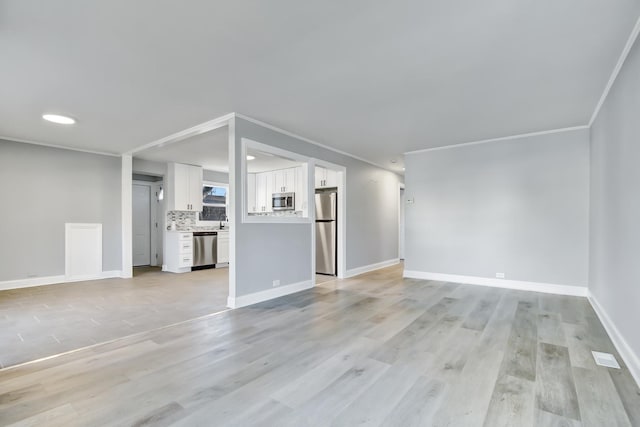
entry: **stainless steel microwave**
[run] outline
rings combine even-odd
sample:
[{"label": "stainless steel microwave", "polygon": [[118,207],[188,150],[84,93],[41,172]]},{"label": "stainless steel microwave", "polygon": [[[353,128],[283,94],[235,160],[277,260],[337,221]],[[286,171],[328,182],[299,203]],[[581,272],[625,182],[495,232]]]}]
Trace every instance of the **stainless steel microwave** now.
[{"label": "stainless steel microwave", "polygon": [[295,210],[295,192],[288,192],[286,193],[273,193],[272,198],[272,211],[280,211]]}]

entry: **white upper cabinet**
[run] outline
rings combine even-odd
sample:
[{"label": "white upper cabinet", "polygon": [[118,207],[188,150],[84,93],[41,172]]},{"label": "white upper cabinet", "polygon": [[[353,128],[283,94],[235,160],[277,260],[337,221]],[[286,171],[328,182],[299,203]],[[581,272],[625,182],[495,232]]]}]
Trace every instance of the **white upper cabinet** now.
[{"label": "white upper cabinet", "polygon": [[188,165],[176,163],[168,163],[168,184],[171,188],[169,192],[168,205],[168,210],[172,211],[202,211],[202,168],[197,166]]},{"label": "white upper cabinet", "polygon": [[247,203],[246,207],[248,212],[257,212],[256,193],[256,173],[247,173]]},{"label": "white upper cabinet", "polygon": [[337,172],[323,167],[316,166],[315,171],[315,188],[324,188],[337,187],[338,183]]},{"label": "white upper cabinet", "polygon": [[256,178],[255,191],[256,197],[256,208],[255,212],[272,212],[273,177],[273,172],[263,172],[255,174]]},{"label": "white upper cabinet", "polygon": [[303,210],[303,204],[306,200],[306,188],[302,166],[298,167],[290,168],[257,173],[247,173],[247,211],[251,213],[272,212],[272,197],[274,193],[282,193],[291,192],[295,193],[295,210]]},{"label": "white upper cabinet", "polygon": [[202,211],[203,207],[203,172],[201,167],[193,166],[189,166],[189,198],[190,210],[198,212]]},{"label": "white upper cabinet", "polygon": [[296,188],[296,170],[300,168],[289,168],[285,169],[277,170],[269,172],[273,174],[273,192],[276,193],[295,192]]},{"label": "white upper cabinet", "polygon": [[307,207],[307,182],[305,178],[304,170],[302,166],[294,168],[296,177],[295,186],[295,211],[304,211]]}]

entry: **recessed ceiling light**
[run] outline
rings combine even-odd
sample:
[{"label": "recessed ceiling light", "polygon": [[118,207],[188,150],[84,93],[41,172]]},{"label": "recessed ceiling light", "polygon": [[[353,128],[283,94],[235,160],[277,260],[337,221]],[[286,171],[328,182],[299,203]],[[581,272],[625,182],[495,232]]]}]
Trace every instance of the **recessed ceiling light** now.
[{"label": "recessed ceiling light", "polygon": [[45,114],[41,117],[46,120],[57,124],[63,124],[68,125],[73,124],[76,122],[73,118],[66,116],[54,114]]},{"label": "recessed ceiling light", "polygon": [[255,156],[249,155],[247,155],[246,158],[248,160],[254,160],[255,158]]},{"label": "recessed ceiling light", "polygon": [[403,167],[402,170],[405,171],[406,169],[407,168]]}]

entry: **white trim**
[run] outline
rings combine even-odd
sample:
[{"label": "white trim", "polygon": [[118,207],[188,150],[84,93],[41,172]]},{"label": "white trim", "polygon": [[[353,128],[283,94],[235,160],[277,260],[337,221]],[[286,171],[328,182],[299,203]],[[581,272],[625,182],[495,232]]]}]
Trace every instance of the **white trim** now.
[{"label": "white trim", "polygon": [[615,347],[627,366],[637,385],[640,386],[640,357],[636,354],[615,325],[604,309],[599,303],[593,294],[589,291],[588,299],[590,303],[604,327]]},{"label": "white trim", "polygon": [[399,264],[400,260],[397,258],[392,259],[376,263],[359,267],[352,269],[347,270],[346,273],[345,278],[350,278],[362,274],[384,268],[394,265]]},{"label": "white trim", "polygon": [[323,144],[310,139],[285,130],[261,121],[249,117],[239,113],[235,113],[235,116],[242,119],[277,132],[303,141],[339,154],[347,156],[361,161],[385,170],[398,173],[392,169],[355,155],[349,153]]},{"label": "white trim", "polygon": [[595,121],[603,105],[621,70],[640,32],[640,18],[638,18],[634,27],[621,54],[602,94],[590,119],[588,126],[591,127]]},{"label": "white trim", "polygon": [[448,149],[468,146],[515,139],[546,135],[580,130],[589,129],[589,125],[578,126],[528,133],[501,137],[455,144],[411,151],[403,153],[407,155]]},{"label": "white trim", "polygon": [[305,290],[310,289],[314,287],[314,281],[310,280],[304,281],[279,287],[236,297],[229,296],[228,299],[227,306],[231,308],[236,308],[243,307],[291,294]]},{"label": "white trim", "polygon": [[157,148],[169,145],[183,140],[188,138],[208,132],[228,125],[230,119],[234,117],[236,113],[230,113],[211,120],[172,134],[133,149],[123,154],[131,155],[152,148]]},{"label": "white trim", "polygon": [[68,278],[64,275],[38,277],[22,279],[3,281],[0,282],[0,290],[7,290],[24,288],[41,286],[68,283],[81,281],[105,279],[108,278],[117,278],[121,277],[121,273],[118,269],[111,271],[103,271],[100,275],[80,277]]},{"label": "white trim", "polygon": [[588,293],[587,287],[524,281],[499,279],[471,276],[467,276],[428,272],[404,270],[403,277],[406,278],[440,281],[494,287],[554,294],[586,297]]},{"label": "white trim", "polygon": [[238,201],[236,197],[236,189],[238,184],[236,180],[236,167],[235,163],[236,155],[236,131],[235,116],[233,116],[227,121],[228,129],[228,161],[229,169],[228,176],[229,186],[227,215],[231,226],[229,230],[229,268],[228,299],[235,299],[236,291],[236,229],[235,225],[239,222],[237,212]]},{"label": "white trim", "polygon": [[132,171],[132,155],[121,155],[121,221],[122,257],[121,261],[122,273],[122,278],[128,278],[133,277],[133,261],[132,234],[133,230],[132,193],[133,188]]},{"label": "white trim", "polygon": [[67,150],[72,151],[81,152],[89,154],[101,155],[113,157],[120,157],[120,154],[116,153],[105,152],[72,147],[34,141],[4,136],[0,136],[0,139],[9,141],[23,143],[40,146],[51,148]]}]

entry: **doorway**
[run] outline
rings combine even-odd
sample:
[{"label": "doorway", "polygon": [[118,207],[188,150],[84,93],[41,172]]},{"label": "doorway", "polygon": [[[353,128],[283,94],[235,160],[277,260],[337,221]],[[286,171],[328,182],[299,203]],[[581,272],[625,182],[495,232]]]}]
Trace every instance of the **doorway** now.
[{"label": "doorway", "polygon": [[405,189],[404,184],[400,184],[399,191],[399,234],[398,251],[400,260],[405,260]]},{"label": "doorway", "polygon": [[132,221],[133,239],[132,243],[133,267],[151,265],[151,185],[148,183],[134,182],[132,192]]}]

